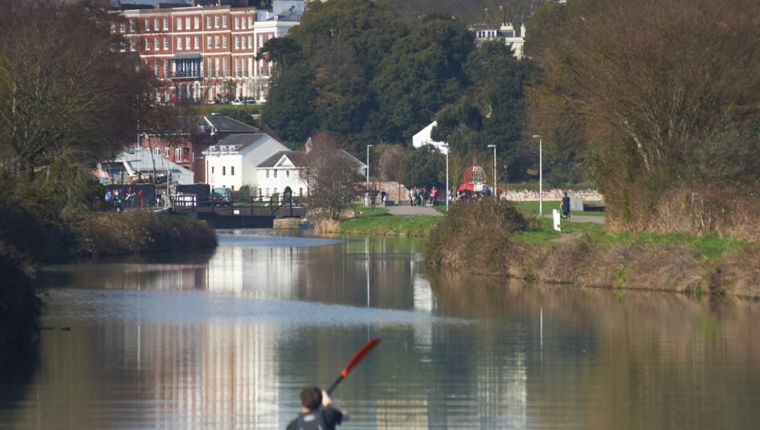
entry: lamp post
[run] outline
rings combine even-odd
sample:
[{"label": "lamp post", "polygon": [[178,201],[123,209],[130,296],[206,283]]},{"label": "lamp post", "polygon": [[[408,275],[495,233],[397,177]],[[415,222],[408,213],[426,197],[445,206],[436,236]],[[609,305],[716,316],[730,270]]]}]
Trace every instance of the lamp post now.
[{"label": "lamp post", "polygon": [[495,197],[496,189],[496,181],[497,183],[496,176],[497,176],[496,169],[496,145],[494,144],[489,144],[488,147],[493,149],[493,173],[494,177],[493,188],[493,194]]},{"label": "lamp post", "polygon": [[543,214],[542,205],[543,201],[542,178],[542,136],[535,133],[532,137],[539,140],[539,215],[542,216]]},{"label": "lamp post", "polygon": [[449,146],[447,143],[441,146],[443,150],[445,155],[446,165],[446,191],[445,195],[446,201],[446,210],[448,213],[450,196],[449,193]]},{"label": "lamp post", "polygon": [[366,179],[365,200],[365,206],[369,207],[369,187],[370,167],[370,163],[369,158],[370,152],[370,148],[374,146],[373,144],[368,144],[367,147],[367,158]]}]

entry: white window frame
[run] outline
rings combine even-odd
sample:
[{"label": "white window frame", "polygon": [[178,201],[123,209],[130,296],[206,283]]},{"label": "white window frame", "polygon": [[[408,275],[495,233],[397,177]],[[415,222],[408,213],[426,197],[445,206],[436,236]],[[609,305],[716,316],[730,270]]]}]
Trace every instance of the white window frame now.
[{"label": "white window frame", "polygon": [[180,16],[176,21],[176,29],[179,31],[183,30],[182,19]]}]

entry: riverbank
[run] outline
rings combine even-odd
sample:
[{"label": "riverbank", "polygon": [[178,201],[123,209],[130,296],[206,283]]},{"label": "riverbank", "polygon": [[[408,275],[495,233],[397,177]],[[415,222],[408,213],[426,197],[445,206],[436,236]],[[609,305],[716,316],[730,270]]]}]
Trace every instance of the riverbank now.
[{"label": "riverbank", "polygon": [[0,347],[34,342],[38,335],[38,320],[42,311],[39,293],[34,284],[38,263],[73,261],[111,255],[132,254],[142,254],[165,251],[189,251],[213,248],[217,243],[216,234],[206,223],[182,216],[158,215],[142,210],[114,213],[81,212],[73,216],[46,218],[38,215],[22,206],[5,207],[0,234],[0,311]]},{"label": "riverbank", "polygon": [[[756,298],[760,296],[760,246],[755,243],[714,236],[695,237],[684,234],[656,234],[644,232],[606,232],[603,226],[595,223],[562,223],[562,233],[553,231],[550,220],[526,219],[520,211],[509,212],[502,208],[499,216],[508,220],[496,221],[495,208],[474,207],[479,204],[488,206],[493,202],[480,202],[469,208],[460,207],[445,218],[432,233],[427,242],[426,257],[431,264],[463,273],[503,276],[547,284],[614,289],[658,290],[700,294],[730,295]],[[478,213],[491,214],[484,217]]]}]

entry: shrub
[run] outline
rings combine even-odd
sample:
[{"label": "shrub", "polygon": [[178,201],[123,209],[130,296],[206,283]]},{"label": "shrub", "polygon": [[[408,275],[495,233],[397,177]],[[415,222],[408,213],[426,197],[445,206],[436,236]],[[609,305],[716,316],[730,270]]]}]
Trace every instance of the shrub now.
[{"label": "shrub", "polygon": [[487,199],[479,199],[456,203],[433,231],[426,243],[426,258],[431,264],[466,269],[471,272],[498,273],[506,273],[508,269],[507,260],[513,251],[521,247],[513,239],[513,233],[531,228],[535,222],[528,219],[511,203],[505,200]]}]

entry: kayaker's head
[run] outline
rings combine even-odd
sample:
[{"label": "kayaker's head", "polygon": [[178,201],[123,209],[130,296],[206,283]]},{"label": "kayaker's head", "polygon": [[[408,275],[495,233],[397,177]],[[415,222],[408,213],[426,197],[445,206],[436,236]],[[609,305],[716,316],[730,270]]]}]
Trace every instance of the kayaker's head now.
[{"label": "kayaker's head", "polygon": [[302,390],[300,394],[300,398],[301,404],[304,409],[308,409],[308,411],[313,411],[319,408],[322,402],[322,392],[319,387],[314,386],[312,387],[308,387]]}]

